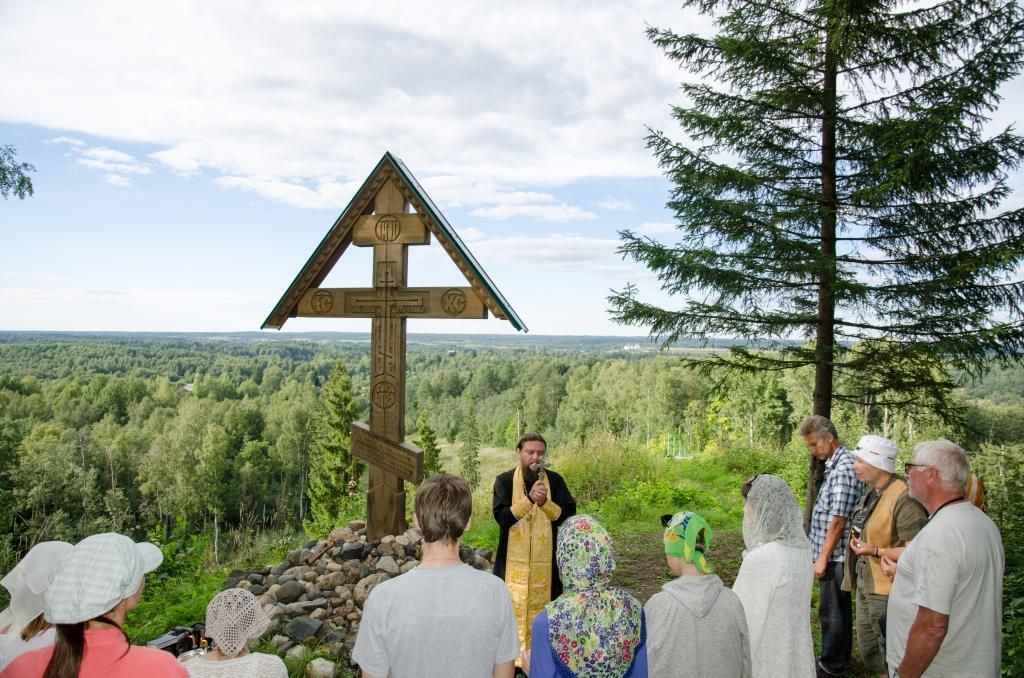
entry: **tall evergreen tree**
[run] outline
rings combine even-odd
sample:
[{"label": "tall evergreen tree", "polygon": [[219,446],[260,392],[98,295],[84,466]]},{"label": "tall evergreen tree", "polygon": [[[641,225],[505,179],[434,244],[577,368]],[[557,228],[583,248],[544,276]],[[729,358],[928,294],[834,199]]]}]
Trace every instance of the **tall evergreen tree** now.
[{"label": "tall evergreen tree", "polygon": [[[696,78],[681,85],[687,103],[672,110],[687,140],[683,143],[653,129],[646,141],[674,186],[668,204],[677,218],[678,241],[669,245],[623,230],[620,253],[652,269],[666,292],[687,297],[674,309],[643,302],[633,284],[609,296],[614,318],[620,323],[645,326],[667,344],[680,337],[726,337],[774,342],[778,352],[757,352],[738,344],[726,356],[712,356],[702,367],[752,371],[815,367],[813,413],[830,416],[833,399],[926,407],[954,419],[947,366],[977,375],[991,359],[1018,360],[1024,345],[1024,286],[1018,269],[1024,253],[1024,209],[998,211],[1010,193],[1007,173],[1021,165],[1024,141],[1010,129],[992,130],[985,125],[1000,101],[999,89],[1020,72],[1024,56],[1022,11],[1013,0],[946,0],[929,6],[895,0],[684,0],[683,6],[714,16],[718,34],[708,37],[649,28],[649,38]],[[869,339],[884,339],[857,353],[845,347]],[[836,393],[833,379],[844,374],[851,389]],[[810,340],[800,346],[785,342],[796,337]]]},{"label": "tall evergreen tree", "polygon": [[330,374],[320,393],[317,413],[310,421],[310,443],[308,489],[310,516],[304,524],[309,536],[322,536],[340,524],[347,499],[357,493],[361,467],[359,460],[350,453],[350,428],[357,414],[350,379],[345,363],[338,361],[334,365]]},{"label": "tall evergreen tree", "polygon": [[479,458],[480,444],[479,434],[474,402],[471,398],[466,400],[466,414],[461,433],[462,445],[459,455],[460,467],[460,473],[473,490],[480,484],[480,462]]},{"label": "tall evergreen tree", "polygon": [[419,439],[418,444],[423,451],[423,473],[425,478],[441,472],[442,468],[440,458],[440,450],[437,440],[436,433],[433,428],[429,426],[426,418],[425,413],[421,413],[418,419],[417,426]]}]

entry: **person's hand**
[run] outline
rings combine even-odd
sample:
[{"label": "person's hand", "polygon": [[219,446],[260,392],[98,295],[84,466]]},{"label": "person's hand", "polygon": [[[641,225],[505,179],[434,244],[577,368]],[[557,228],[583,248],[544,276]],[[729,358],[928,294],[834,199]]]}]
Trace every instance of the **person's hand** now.
[{"label": "person's hand", "polygon": [[523,673],[528,675],[529,673],[530,664],[531,650],[527,649],[522,651],[520,657],[522,668]]},{"label": "person's hand", "polygon": [[820,579],[825,573],[828,565],[827,554],[823,554],[814,564],[814,575],[816,579]]},{"label": "person's hand", "polygon": [[869,544],[856,538],[852,538],[850,541],[850,546],[854,553],[860,556],[874,556],[877,548]]},{"label": "person's hand", "polygon": [[542,479],[535,482],[530,491],[530,497],[538,506],[542,506],[547,500],[547,489]]},{"label": "person's hand", "polygon": [[891,559],[886,555],[880,559],[881,568],[884,574],[891,579],[895,578],[896,570],[896,561]]}]

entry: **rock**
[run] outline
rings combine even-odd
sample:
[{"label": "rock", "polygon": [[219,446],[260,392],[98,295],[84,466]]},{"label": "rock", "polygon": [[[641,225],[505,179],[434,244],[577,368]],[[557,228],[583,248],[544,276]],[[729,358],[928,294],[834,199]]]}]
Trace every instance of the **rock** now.
[{"label": "rock", "polygon": [[422,539],[422,535],[420,531],[415,528],[408,528],[404,534],[404,536],[408,539],[410,544],[418,544]]},{"label": "rock", "polygon": [[344,600],[351,600],[352,596],[352,588],[346,585],[341,586],[337,586],[334,590],[337,596]]},{"label": "rock", "polygon": [[395,542],[404,547],[410,545],[411,543],[410,539],[406,535],[402,534],[404,535],[399,535],[395,537]]},{"label": "rock", "polygon": [[342,548],[341,556],[342,560],[361,560],[364,554],[366,545],[362,542],[351,542],[345,544]]},{"label": "rock", "polygon": [[327,574],[341,572],[343,568],[340,562],[328,561],[325,568]]},{"label": "rock", "polygon": [[381,572],[367,576],[360,580],[356,585],[353,592],[353,598],[356,604],[361,607],[365,602],[372,588],[378,584],[389,579],[389,575]]},{"label": "rock", "polygon": [[404,550],[406,557],[415,558],[419,558],[419,545],[415,544],[410,544],[406,546],[405,545]]},{"label": "rock", "polygon": [[278,577],[277,584],[284,584],[288,582],[297,580],[297,577],[291,575],[287,575],[283,574]]},{"label": "rock", "polygon": [[289,642],[289,637],[282,635],[274,635],[271,642],[274,647],[278,649],[282,648],[285,644]]},{"label": "rock", "polygon": [[258,596],[257,601],[261,606],[261,607],[272,606],[276,603],[276,598],[265,593],[262,595]]},{"label": "rock", "polygon": [[391,576],[396,576],[400,574],[399,567],[394,558],[390,556],[383,556],[377,563],[376,568],[378,572],[384,572]]},{"label": "rock", "polygon": [[308,617],[295,617],[285,626],[284,631],[289,637],[297,641],[301,642],[311,637],[315,637],[320,631],[323,626],[323,621],[319,620],[315,620]]},{"label": "rock", "polygon": [[286,557],[292,567],[298,566],[303,564],[302,557],[304,549],[296,549],[289,552]]},{"label": "rock", "polygon": [[268,587],[272,586],[278,582],[278,575],[269,574],[264,579],[264,585]]},{"label": "rock", "polygon": [[329,574],[325,575],[318,580],[318,584],[321,589],[332,590],[349,582],[347,573],[340,571]]},{"label": "rock", "polygon": [[276,597],[277,601],[287,604],[296,601],[305,591],[304,587],[298,582],[293,580],[280,585],[276,593]]},{"label": "rock", "polygon": [[283,606],[279,605],[263,605],[263,610],[269,619],[275,619],[283,614]]},{"label": "rock", "polygon": [[247,590],[253,585],[248,580],[243,579],[236,583],[236,587],[242,589]]},{"label": "rock", "polygon": [[394,542],[395,540],[395,536],[393,535],[386,535],[381,538],[380,543],[383,544],[389,544]]},{"label": "rock", "polygon": [[313,570],[314,569],[307,565],[300,565],[288,569],[282,576],[291,576],[301,580],[305,574]]},{"label": "rock", "polygon": [[292,566],[291,561],[284,561],[279,563],[271,568],[270,574],[277,576],[282,574]]},{"label": "rock", "polygon": [[474,551],[471,547],[462,544],[459,548],[459,556],[461,560],[465,563],[472,564],[473,560],[476,555]]},{"label": "rock", "polygon": [[318,607],[312,610],[309,615],[310,619],[322,621],[326,619],[328,615],[327,610],[322,607]]},{"label": "rock", "polygon": [[258,597],[262,595],[267,590],[265,586],[259,585],[255,585],[250,586],[249,591],[254,595]]},{"label": "rock", "polygon": [[334,678],[335,674],[335,664],[329,660],[324,658],[317,658],[310,662],[306,667],[305,678]]},{"label": "rock", "polygon": [[275,583],[275,584],[270,586],[264,595],[271,596],[276,602],[276,596],[282,585],[282,584]]},{"label": "rock", "polygon": [[259,574],[253,573],[247,576],[246,578],[251,584],[258,585],[263,585],[263,576]]},{"label": "rock", "polygon": [[304,661],[310,652],[309,648],[301,644],[293,647],[288,650],[285,656],[288,659],[297,662]]},{"label": "rock", "polygon": [[365,529],[367,523],[363,520],[354,520],[349,522],[348,526],[350,530],[354,532],[358,532],[360,530]]},{"label": "rock", "polygon": [[295,602],[284,606],[283,609],[284,614],[294,617],[300,615],[311,614],[315,610],[322,607],[326,607],[327,602],[325,598],[319,598],[315,600]]},{"label": "rock", "polygon": [[493,550],[488,548],[483,548],[477,551],[479,555],[488,561],[493,561],[494,555]]},{"label": "rock", "polygon": [[400,574],[404,574],[419,565],[419,560],[411,559],[404,563],[400,568]]}]

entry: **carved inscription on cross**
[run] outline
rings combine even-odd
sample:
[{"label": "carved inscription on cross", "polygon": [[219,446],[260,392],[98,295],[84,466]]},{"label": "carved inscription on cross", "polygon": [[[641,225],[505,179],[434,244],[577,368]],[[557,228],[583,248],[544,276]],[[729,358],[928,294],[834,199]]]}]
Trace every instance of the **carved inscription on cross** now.
[{"label": "carved inscription on cross", "polygon": [[[487,308],[473,287],[435,288],[408,288],[407,283],[408,246],[430,244],[430,234],[422,217],[409,211],[401,191],[392,179],[385,183],[374,197],[373,214],[361,216],[353,229],[352,244],[373,247],[373,287],[360,289],[312,288],[304,293],[298,304],[297,315],[301,317],[372,317],[371,336],[370,419],[368,430],[363,424],[354,424],[351,437],[352,453],[369,462],[367,509],[368,537],[375,540],[386,534],[400,534],[405,528],[405,499],[403,479],[418,483],[422,478],[422,461],[416,448],[404,443],[405,429],[406,320],[410,317],[433,318],[487,318]],[[402,477],[395,472],[405,469]]]}]

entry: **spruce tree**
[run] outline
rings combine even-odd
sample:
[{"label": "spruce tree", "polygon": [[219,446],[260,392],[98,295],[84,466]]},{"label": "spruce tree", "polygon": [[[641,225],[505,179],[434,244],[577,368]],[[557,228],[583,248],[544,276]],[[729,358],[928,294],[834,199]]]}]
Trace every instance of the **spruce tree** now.
[{"label": "spruce tree", "polygon": [[304,526],[310,537],[321,537],[342,522],[346,500],[358,493],[358,483],[362,466],[358,459],[350,454],[350,429],[356,413],[350,378],[344,363],[337,361],[319,395],[318,411],[310,421],[310,443],[308,489],[310,516]]},{"label": "spruce tree", "polygon": [[477,420],[475,413],[475,402],[471,399],[466,400],[466,414],[460,435],[462,440],[462,447],[459,454],[460,466],[460,473],[473,490],[480,484],[480,462],[479,458],[480,444]]},{"label": "spruce tree", "polygon": [[[933,4],[872,0],[684,0],[683,6],[714,17],[717,34],[709,37],[650,27],[648,37],[693,77],[681,85],[686,104],[672,109],[683,134],[679,140],[652,129],[646,141],[673,185],[668,204],[677,221],[676,241],[667,245],[629,231],[621,232],[621,253],[654,271],[664,291],[684,298],[671,309],[645,302],[633,284],[609,296],[613,316],[619,323],[644,326],[667,345],[680,337],[736,337],[728,355],[710,357],[701,368],[753,371],[815,367],[813,413],[830,417],[833,399],[884,406],[924,407],[955,420],[948,367],[976,376],[993,360],[1019,360],[1024,344],[1024,289],[1019,268],[1024,252],[1024,210],[1000,208],[1009,196],[1008,173],[1021,165],[1024,142],[1011,128],[993,130],[986,124],[1000,102],[1000,88],[1020,72],[1024,55],[1022,12],[1016,2],[1005,0],[949,0]],[[849,346],[869,340],[868,350],[850,351]],[[754,351],[751,340],[778,351]],[[848,390],[834,390],[836,376]]]},{"label": "spruce tree", "polygon": [[429,477],[442,471],[440,456],[440,449],[437,443],[436,434],[434,430],[427,422],[425,413],[421,413],[418,419],[417,426],[419,439],[418,444],[423,451],[423,471],[424,477]]}]

